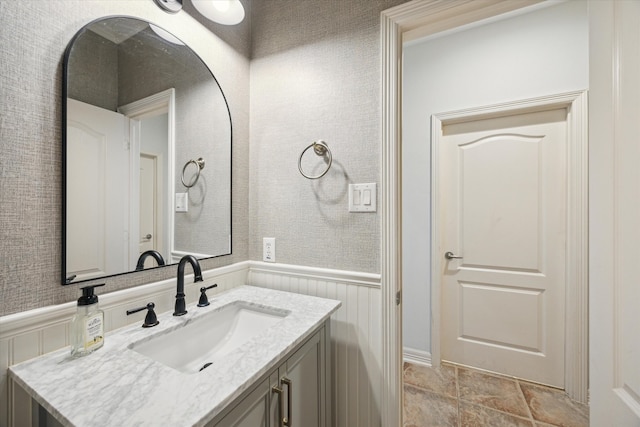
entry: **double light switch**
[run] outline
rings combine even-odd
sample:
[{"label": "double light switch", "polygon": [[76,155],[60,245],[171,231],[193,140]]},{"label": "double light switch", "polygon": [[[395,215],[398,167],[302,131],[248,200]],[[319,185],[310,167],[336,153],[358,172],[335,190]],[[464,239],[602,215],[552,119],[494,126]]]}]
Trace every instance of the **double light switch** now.
[{"label": "double light switch", "polygon": [[349,212],[376,212],[376,183],[368,183],[364,184],[349,184]]}]

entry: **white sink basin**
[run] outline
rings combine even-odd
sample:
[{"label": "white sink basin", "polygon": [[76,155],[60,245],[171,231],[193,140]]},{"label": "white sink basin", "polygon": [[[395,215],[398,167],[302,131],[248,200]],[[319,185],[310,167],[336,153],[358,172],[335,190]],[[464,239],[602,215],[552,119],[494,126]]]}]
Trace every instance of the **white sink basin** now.
[{"label": "white sink basin", "polygon": [[255,337],[259,336],[267,329],[284,319],[290,313],[284,310],[259,307],[242,301],[238,301],[224,306],[217,310],[197,318],[186,324],[154,338],[132,344],[129,348],[139,353],[177,370],[188,373],[196,373],[207,367]]}]

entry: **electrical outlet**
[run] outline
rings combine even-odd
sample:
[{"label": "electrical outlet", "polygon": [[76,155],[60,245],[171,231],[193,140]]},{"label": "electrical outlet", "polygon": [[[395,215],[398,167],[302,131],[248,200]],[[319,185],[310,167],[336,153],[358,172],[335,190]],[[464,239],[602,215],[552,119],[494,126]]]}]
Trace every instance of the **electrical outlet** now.
[{"label": "electrical outlet", "polygon": [[276,251],[275,244],[275,238],[269,238],[265,237],[263,240],[263,261],[268,262],[275,262],[275,254],[276,256],[275,249]]},{"label": "electrical outlet", "polygon": [[178,212],[188,212],[188,193],[176,193],[175,196],[175,211]]}]

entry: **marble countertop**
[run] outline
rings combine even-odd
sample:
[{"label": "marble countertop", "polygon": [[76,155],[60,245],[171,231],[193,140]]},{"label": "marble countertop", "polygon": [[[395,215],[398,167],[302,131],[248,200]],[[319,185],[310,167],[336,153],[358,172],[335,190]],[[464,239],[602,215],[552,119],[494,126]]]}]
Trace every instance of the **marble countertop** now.
[{"label": "marble countertop", "polygon": [[[160,325],[149,329],[141,328],[139,324],[128,326],[106,334],[104,347],[89,355],[75,359],[70,356],[68,347],[10,367],[9,372],[12,378],[63,425],[84,426],[122,425],[151,426],[167,425],[180,426],[203,425],[210,421],[257,380],[277,365],[283,357],[301,343],[341,305],[339,301],[249,286],[242,286],[210,298],[211,306],[200,308],[190,304],[186,316],[174,317],[170,311],[159,315]],[[129,349],[130,344],[168,331],[237,301],[291,312],[281,322],[241,346],[231,354],[199,373],[182,373]]]}]

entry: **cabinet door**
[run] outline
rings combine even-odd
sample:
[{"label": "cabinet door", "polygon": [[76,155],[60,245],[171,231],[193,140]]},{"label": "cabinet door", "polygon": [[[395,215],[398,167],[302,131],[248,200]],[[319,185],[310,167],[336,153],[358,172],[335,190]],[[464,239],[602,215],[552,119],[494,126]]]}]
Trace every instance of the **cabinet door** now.
[{"label": "cabinet door", "polygon": [[280,368],[280,383],[285,395],[285,415],[289,420],[287,426],[292,427],[324,427],[326,424],[324,406],[325,387],[324,344],[323,333],[317,333],[289,358]]},{"label": "cabinet door", "polygon": [[271,396],[272,392],[271,386],[272,380],[268,379],[262,382],[247,396],[239,403],[226,415],[220,420],[214,424],[215,426],[234,427],[270,427],[269,419],[271,412],[272,400]]},{"label": "cabinet door", "polygon": [[328,358],[325,353],[325,342],[328,332],[325,325],[278,367],[274,369],[268,378],[259,383],[228,412],[222,414],[207,425],[214,427],[328,427],[328,417],[327,394],[328,380],[326,375]]}]

